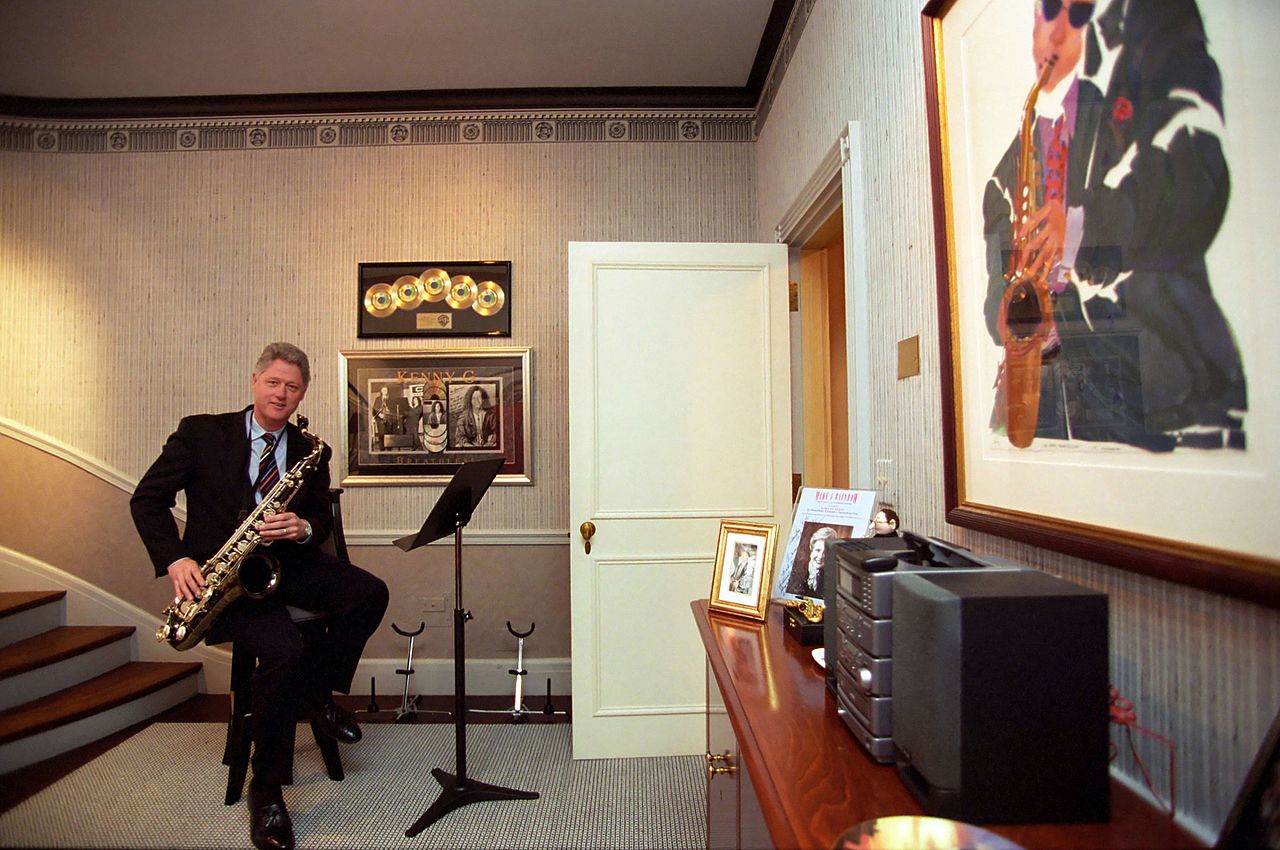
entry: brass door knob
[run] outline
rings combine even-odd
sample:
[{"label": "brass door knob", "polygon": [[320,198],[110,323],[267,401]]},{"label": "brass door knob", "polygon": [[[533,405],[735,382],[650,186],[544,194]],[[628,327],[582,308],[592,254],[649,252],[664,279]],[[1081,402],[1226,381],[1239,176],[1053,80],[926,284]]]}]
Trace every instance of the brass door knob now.
[{"label": "brass door knob", "polygon": [[594,523],[590,521],[586,521],[580,525],[580,533],[585,545],[585,554],[590,554],[591,548],[591,540],[596,530]]}]

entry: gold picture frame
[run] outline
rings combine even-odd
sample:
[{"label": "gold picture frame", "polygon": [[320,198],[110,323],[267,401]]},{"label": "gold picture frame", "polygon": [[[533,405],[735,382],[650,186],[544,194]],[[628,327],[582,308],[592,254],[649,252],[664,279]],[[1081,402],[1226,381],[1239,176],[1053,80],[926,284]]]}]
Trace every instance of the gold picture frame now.
[{"label": "gold picture frame", "polygon": [[778,531],[777,524],[769,524],[721,520],[708,609],[764,621],[769,602]]}]

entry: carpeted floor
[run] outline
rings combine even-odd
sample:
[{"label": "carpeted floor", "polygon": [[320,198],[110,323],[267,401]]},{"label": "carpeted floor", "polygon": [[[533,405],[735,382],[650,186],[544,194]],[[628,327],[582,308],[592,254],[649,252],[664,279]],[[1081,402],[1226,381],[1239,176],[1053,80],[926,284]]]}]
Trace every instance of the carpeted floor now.
[{"label": "carpeted floor", "polygon": [[[336,783],[328,779],[308,727],[299,728],[294,785],[284,789],[299,847],[347,850],[406,848],[465,850],[551,850],[555,848],[590,850],[688,850],[705,847],[705,787],[700,756],[572,761],[569,725],[474,725],[467,728],[467,771],[469,779],[541,794],[540,799],[475,803],[454,811],[412,839],[403,833],[439,796],[440,786],[430,775],[431,768],[455,769],[454,726],[443,724],[415,725],[368,724],[362,743],[342,748],[346,779]],[[69,848],[249,848],[247,803],[223,806],[227,770],[220,764],[225,725],[206,723],[156,723],[0,816],[0,846]]]}]

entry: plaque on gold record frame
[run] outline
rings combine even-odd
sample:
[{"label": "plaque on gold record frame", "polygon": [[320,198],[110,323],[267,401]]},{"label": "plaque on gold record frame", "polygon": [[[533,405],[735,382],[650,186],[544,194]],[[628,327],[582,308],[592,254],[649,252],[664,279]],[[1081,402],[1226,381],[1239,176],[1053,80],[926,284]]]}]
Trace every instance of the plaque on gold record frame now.
[{"label": "plaque on gold record frame", "polygon": [[357,336],[363,338],[382,337],[511,336],[511,314],[513,303],[510,261],[477,261],[457,262],[425,261],[404,263],[363,263],[359,264],[357,302]]}]

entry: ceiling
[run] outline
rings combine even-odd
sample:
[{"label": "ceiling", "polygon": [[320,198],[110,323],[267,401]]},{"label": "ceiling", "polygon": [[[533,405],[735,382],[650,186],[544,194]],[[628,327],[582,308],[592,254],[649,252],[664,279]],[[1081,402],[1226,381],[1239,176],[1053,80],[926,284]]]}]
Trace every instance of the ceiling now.
[{"label": "ceiling", "polygon": [[0,113],[76,117],[99,115],[324,111],[391,108],[658,106],[754,107],[795,0],[0,0]]}]

